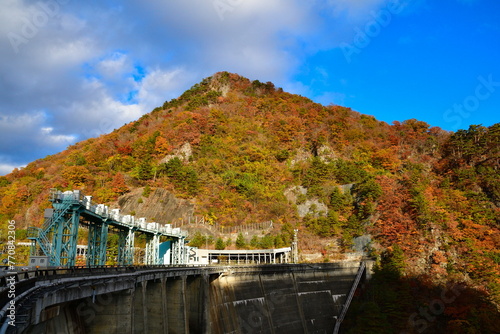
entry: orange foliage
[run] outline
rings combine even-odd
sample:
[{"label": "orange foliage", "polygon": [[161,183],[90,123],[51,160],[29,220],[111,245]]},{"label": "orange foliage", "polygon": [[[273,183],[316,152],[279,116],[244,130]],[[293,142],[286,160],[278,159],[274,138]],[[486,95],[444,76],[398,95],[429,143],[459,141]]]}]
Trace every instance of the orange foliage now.
[{"label": "orange foliage", "polygon": [[[360,174],[345,204],[326,225],[359,226],[350,237],[371,233],[377,246],[387,247],[396,244],[404,251],[408,262],[427,263],[420,270],[445,277],[448,271],[468,275],[491,290],[500,289],[500,274],[498,248],[500,242],[498,197],[500,192],[498,148],[499,126],[473,128],[452,134],[415,119],[388,124],[341,106],[321,106],[306,98],[286,93],[267,83],[252,82],[235,74],[219,73],[193,89],[181,99],[176,99],[111,133],[73,145],[61,153],[33,162],[24,169],[17,169],[0,181],[0,217],[27,217],[29,210],[41,212],[47,205],[48,188],[55,187],[60,189],[79,188],[98,199],[113,201],[120,195],[137,187],[161,186],[185,197],[160,161],[175,148],[189,142],[194,150],[191,159],[182,163],[185,173],[182,177],[198,186],[194,196],[196,215],[216,214],[221,224],[236,225],[254,222],[281,219],[306,231],[307,218],[298,217],[296,204],[288,201],[283,194],[285,190],[302,184],[315,155],[330,162],[326,169],[333,168],[336,159],[350,162]],[[371,203],[356,192],[356,187],[366,179],[373,181],[382,188],[382,195]],[[314,182],[316,194],[331,209],[329,199],[337,180],[332,177]],[[355,208],[366,215],[356,223],[355,216],[344,214]],[[319,151],[325,145],[331,153],[326,159]],[[300,201],[310,199],[308,192]]]}]

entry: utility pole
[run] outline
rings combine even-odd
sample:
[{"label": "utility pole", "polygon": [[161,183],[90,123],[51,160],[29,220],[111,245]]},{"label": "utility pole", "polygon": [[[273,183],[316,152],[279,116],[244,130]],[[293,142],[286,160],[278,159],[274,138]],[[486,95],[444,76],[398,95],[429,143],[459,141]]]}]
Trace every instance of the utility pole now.
[{"label": "utility pole", "polygon": [[294,236],[292,244],[292,263],[297,263],[299,262],[298,251],[298,229],[294,229]]}]

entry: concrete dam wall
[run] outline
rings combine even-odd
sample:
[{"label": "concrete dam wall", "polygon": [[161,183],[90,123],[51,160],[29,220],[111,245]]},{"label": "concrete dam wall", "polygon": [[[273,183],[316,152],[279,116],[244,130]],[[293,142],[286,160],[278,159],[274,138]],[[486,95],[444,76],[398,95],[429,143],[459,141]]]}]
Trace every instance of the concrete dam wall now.
[{"label": "concrete dam wall", "polygon": [[167,333],[171,334],[182,333],[332,333],[359,269],[359,263],[341,264],[289,265],[278,265],[243,267],[230,267],[214,269],[171,270],[157,271],[146,274],[122,275],[107,278],[102,275],[97,278],[86,278],[84,282],[60,283],[57,289],[54,283],[38,289],[36,301],[31,301],[32,305],[28,313],[26,325],[8,329],[7,333],[107,333]]},{"label": "concrete dam wall", "polygon": [[358,267],[331,267],[314,269],[283,272],[258,272],[223,275],[211,284],[211,326],[214,333],[332,333],[336,317],[340,314],[343,305],[352,285],[357,272]]}]

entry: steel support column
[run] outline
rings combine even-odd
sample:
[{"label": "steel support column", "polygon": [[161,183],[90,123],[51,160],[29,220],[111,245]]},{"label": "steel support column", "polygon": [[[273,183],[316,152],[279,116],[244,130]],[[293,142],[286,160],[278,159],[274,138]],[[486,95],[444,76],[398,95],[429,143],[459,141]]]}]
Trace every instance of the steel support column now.
[{"label": "steel support column", "polygon": [[147,242],[146,246],[145,263],[148,264],[154,265],[161,264],[160,262],[159,255],[159,246],[160,236],[156,234],[153,234]]},{"label": "steel support column", "polygon": [[119,234],[118,247],[118,265],[129,265],[133,264],[134,260],[134,241],[135,235],[133,229],[126,230],[120,230]]},{"label": "steel support column", "polygon": [[187,264],[189,255],[185,246],[185,238],[183,237],[179,237],[179,238],[172,242],[172,264]]},{"label": "steel support column", "polygon": [[63,215],[55,222],[52,237],[52,253],[56,256],[50,259],[51,265],[56,266],[74,266],[75,264],[77,242],[79,223],[80,213],[77,208],[74,210],[68,210],[69,215]]},{"label": "steel support column", "polygon": [[106,264],[107,242],[108,232],[109,226],[105,221],[101,224],[89,224],[89,230],[87,264],[89,266],[98,266]]}]

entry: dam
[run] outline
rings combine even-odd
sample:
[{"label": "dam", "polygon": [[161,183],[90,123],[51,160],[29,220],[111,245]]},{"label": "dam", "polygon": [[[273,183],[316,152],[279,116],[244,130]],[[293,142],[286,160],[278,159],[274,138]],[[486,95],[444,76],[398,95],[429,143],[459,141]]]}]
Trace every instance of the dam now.
[{"label": "dam", "polygon": [[[1,277],[0,304],[0,333],[59,333],[63,334],[86,333],[260,333],[333,333],[337,331],[356,289],[366,278],[365,263],[343,262],[316,264],[282,264],[246,266],[176,267],[150,266],[146,267],[72,268],[29,271]],[[16,297],[10,300],[6,292],[12,290],[13,278]],[[12,300],[15,306],[12,311]]]}]

